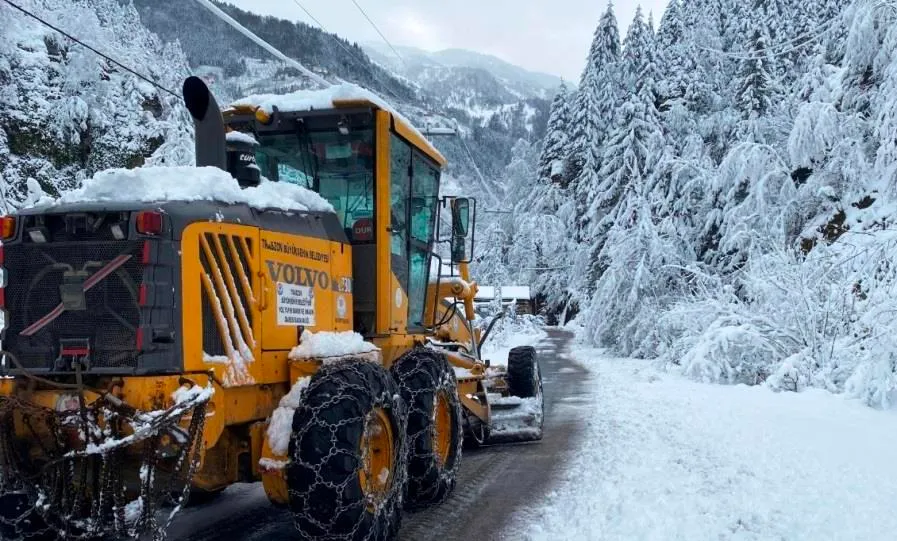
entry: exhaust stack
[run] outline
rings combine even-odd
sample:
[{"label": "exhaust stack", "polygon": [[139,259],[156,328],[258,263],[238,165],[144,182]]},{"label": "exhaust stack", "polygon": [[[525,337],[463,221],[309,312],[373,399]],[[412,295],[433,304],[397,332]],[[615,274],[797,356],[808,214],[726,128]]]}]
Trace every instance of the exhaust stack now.
[{"label": "exhaust stack", "polygon": [[213,166],[227,171],[227,159],[225,133],[223,120],[220,109],[213,95],[204,82],[199,77],[191,76],[184,81],[183,88],[183,94],[186,106],[194,120],[195,132],[195,153],[197,166]]}]

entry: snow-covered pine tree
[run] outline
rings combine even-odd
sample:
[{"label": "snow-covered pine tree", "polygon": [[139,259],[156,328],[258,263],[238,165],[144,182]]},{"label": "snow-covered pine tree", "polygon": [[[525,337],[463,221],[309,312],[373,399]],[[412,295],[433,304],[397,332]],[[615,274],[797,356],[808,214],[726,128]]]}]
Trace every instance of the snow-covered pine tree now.
[{"label": "snow-covered pine tree", "polygon": [[[571,115],[572,133],[571,152],[565,174],[571,181],[571,191],[575,200],[577,217],[585,214],[587,194],[596,181],[601,165],[601,150],[619,102],[619,85],[618,64],[620,53],[620,44],[618,27],[611,3],[599,22]],[[577,238],[585,224],[577,224]]]},{"label": "snow-covered pine tree", "polygon": [[[660,79],[655,39],[644,21],[640,7],[626,35],[621,62],[621,73],[628,93],[617,117],[616,125],[605,143],[602,159],[602,167],[586,195],[587,207],[584,223],[589,225],[586,238],[590,245],[590,264],[588,279],[591,284],[600,278],[607,263],[601,256],[608,230],[617,219],[618,209],[625,194],[634,189],[647,191],[665,149],[660,113],[657,109],[657,86]],[[639,183],[646,187],[633,187]]]},{"label": "snow-covered pine tree", "polygon": [[569,150],[569,135],[570,125],[568,95],[566,84],[562,84],[552,103],[545,137],[543,141],[539,162],[538,176],[541,182],[547,181],[556,182],[566,185],[568,180],[564,178],[564,166]]},{"label": "snow-covered pine tree", "polygon": [[[183,164],[192,162],[191,126],[181,99],[158,89],[4,4],[0,4],[0,18],[4,29],[0,34],[0,123],[4,136],[0,138],[0,174],[4,198],[13,208],[25,199],[29,178],[35,180],[49,193],[74,187],[85,177],[107,167],[134,167],[152,159]],[[29,0],[23,5],[38,15],[110,51],[124,64],[138,68],[165,88],[177,88],[189,71],[185,58],[177,44],[164,46],[156,36],[144,28],[133,5],[112,0]]]},{"label": "snow-covered pine tree", "polygon": [[762,118],[772,110],[776,86],[773,76],[769,69],[771,62],[768,60],[770,56],[768,47],[769,39],[764,30],[758,28],[753,30],[746,55],[741,62],[741,67],[736,80],[735,101],[736,106],[740,112],[743,120],[738,133],[739,139],[760,142],[766,141],[761,124]]}]

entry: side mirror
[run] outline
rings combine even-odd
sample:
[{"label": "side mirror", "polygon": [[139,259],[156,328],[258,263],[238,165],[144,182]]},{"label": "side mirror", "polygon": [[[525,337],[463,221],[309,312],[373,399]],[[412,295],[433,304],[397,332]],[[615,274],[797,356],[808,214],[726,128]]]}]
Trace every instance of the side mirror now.
[{"label": "side mirror", "polygon": [[466,245],[466,241],[464,237],[453,236],[451,243],[451,259],[453,263],[460,263],[468,261]]},{"label": "side mirror", "polygon": [[452,202],[452,234],[453,238],[457,237],[466,238],[469,232],[470,208],[470,201],[466,198],[455,198]]}]

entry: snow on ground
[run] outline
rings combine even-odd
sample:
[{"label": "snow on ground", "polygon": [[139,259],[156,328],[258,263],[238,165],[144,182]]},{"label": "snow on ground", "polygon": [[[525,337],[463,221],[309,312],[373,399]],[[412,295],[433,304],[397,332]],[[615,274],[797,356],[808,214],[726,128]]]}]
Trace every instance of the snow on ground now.
[{"label": "snow on ground", "polygon": [[592,405],[582,406],[591,409],[582,449],[576,452],[557,488],[520,529],[528,540],[822,540],[883,540],[896,538],[897,516],[892,512],[897,498],[897,413],[874,410],[856,401],[815,389],[800,393],[776,393],[761,387],[706,385],[654,370],[647,361],[605,358],[599,351],[582,349],[573,356],[591,371]]},{"label": "snow on ground", "polygon": [[[505,317],[497,323],[490,334],[482,349],[483,357],[490,360],[492,365],[506,366],[509,351],[514,347],[531,345],[535,346],[547,336],[544,330],[544,321],[540,318],[527,315],[518,315]],[[483,325],[484,333],[487,326]]]}]

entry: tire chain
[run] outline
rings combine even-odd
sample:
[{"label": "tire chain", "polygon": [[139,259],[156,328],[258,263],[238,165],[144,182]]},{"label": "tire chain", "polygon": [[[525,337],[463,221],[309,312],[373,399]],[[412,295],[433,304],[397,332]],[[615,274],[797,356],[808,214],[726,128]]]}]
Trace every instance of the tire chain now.
[{"label": "tire chain", "polygon": [[[400,524],[406,468],[405,436],[406,414],[404,404],[390,376],[381,365],[360,359],[348,359],[324,364],[303,392],[301,403],[294,413],[287,474],[290,502],[295,526],[305,541],[387,541],[396,537]],[[359,478],[365,459],[359,445],[373,408],[383,408],[389,412],[393,425],[395,457],[391,472],[392,482],[384,496],[378,502],[363,493]]]},{"label": "tire chain", "polygon": [[[457,471],[460,464],[463,444],[463,434],[461,428],[461,418],[462,412],[457,390],[457,380],[445,356],[437,351],[427,348],[416,348],[406,353],[394,363],[391,372],[399,387],[401,396],[409,408],[408,457],[409,470],[406,497],[406,508],[416,510],[440,503],[450,495],[455,485]],[[447,397],[452,414],[452,447],[446,464],[441,464],[433,444],[436,434],[434,398],[440,391]]]},{"label": "tire chain", "polygon": [[[134,422],[141,413],[101,400],[80,410],[60,412],[11,397],[0,397],[0,503],[6,509],[0,516],[0,539],[13,541],[37,539],[78,541],[108,536],[164,541],[168,527],[189,494],[190,484],[200,460],[207,399],[178,404],[145,424],[150,436],[128,442],[123,429],[126,422]],[[143,446],[140,489],[141,511],[133,525],[125,521],[126,479],[122,474],[125,464],[126,444],[138,443]],[[165,461],[169,481],[166,490],[159,490],[154,483],[161,453],[162,433],[170,434],[181,443],[176,454]],[[24,459],[22,449],[17,447],[15,425],[16,414],[41,451],[40,464]],[[156,518],[160,506],[166,504],[175,506],[163,527]],[[191,420],[186,433],[179,426],[181,418],[192,411]],[[78,430],[81,449],[71,447],[72,430]],[[105,445],[99,453],[87,453],[87,442],[97,446]],[[11,501],[17,501],[18,516],[8,516]],[[44,426],[49,437],[41,438],[35,426]],[[98,422],[101,417],[105,423],[102,429]],[[170,496],[176,492],[181,495],[176,498]],[[73,490],[80,485],[85,490]]]}]

